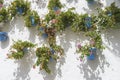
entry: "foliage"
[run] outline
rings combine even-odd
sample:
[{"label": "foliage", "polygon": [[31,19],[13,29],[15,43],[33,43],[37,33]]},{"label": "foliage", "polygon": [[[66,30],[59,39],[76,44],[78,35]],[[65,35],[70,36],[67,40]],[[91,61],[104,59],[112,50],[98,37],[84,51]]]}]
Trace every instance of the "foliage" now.
[{"label": "foliage", "polygon": [[48,64],[51,59],[55,60],[59,59],[58,51],[59,53],[62,49],[60,46],[54,45],[54,48],[50,47],[52,48],[45,47],[45,46],[37,48],[36,53],[36,55],[38,58],[35,65],[34,64],[34,68],[35,66],[39,66],[40,64],[40,70],[44,69],[47,73],[51,73],[51,71],[48,66]]},{"label": "foliage", "polygon": [[8,20],[8,13],[6,9],[5,8],[1,8],[3,9],[0,9],[0,22],[4,22]]},{"label": "foliage", "polygon": [[4,0],[0,0],[0,4],[3,4]]},{"label": "foliage", "polygon": [[85,26],[85,18],[89,17],[88,14],[83,14],[79,15],[76,15],[76,17],[71,27],[74,32],[85,31],[87,31],[91,29],[93,30],[97,30],[95,29],[97,28],[95,24],[96,22],[95,16],[91,15],[90,19],[91,18],[92,19],[91,22],[91,28],[90,29]]},{"label": "foliage", "polygon": [[10,49],[11,53],[12,54],[8,54],[8,56],[9,58],[20,59],[24,56],[25,52],[24,50],[26,50],[26,49],[35,47],[35,44],[31,43],[32,42],[17,40],[19,41],[14,42],[14,43],[11,47],[11,51]]},{"label": "foliage", "polygon": [[60,10],[62,7],[62,5],[60,1],[58,0],[49,0],[48,7],[49,10],[53,10],[54,7],[58,7]]},{"label": "foliage", "polygon": [[[40,24],[40,21],[38,13],[35,11],[30,11],[30,9],[25,17],[25,20],[24,18],[26,26],[29,27],[36,26]],[[34,24],[32,26],[31,18],[32,16],[34,20]]]},{"label": "foliage", "polygon": [[[89,41],[89,44],[85,44],[85,45],[80,47],[80,49],[78,46],[77,53],[80,53],[80,59],[82,59],[86,56],[88,56],[92,53],[90,53],[90,48],[94,47],[95,48],[100,49],[98,50],[103,50],[104,48],[103,44],[102,46],[102,41],[100,33],[97,31],[90,31],[86,33],[86,36],[88,36],[92,39]],[[92,40],[92,44],[91,42]]]},{"label": "foliage", "polygon": [[110,6],[105,8],[105,10],[98,9],[99,14],[98,17],[98,25],[101,25],[99,26],[103,28],[101,29],[114,28],[119,22],[120,24],[120,9],[114,5],[116,4],[114,3],[113,2]]},{"label": "foliage", "polygon": [[18,9],[21,8],[23,10],[22,15],[23,15],[23,16],[27,14],[27,12],[30,8],[30,3],[28,1],[20,0],[15,0],[15,2],[14,0],[8,8],[8,11],[10,15],[10,19],[16,15],[16,14],[21,14],[21,13],[19,13]]}]

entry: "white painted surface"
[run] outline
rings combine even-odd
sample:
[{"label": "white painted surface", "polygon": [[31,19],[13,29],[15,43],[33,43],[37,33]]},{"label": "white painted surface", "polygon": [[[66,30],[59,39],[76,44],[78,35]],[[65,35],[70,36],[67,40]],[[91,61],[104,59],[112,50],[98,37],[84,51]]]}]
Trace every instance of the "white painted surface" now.
[{"label": "white painted surface", "polygon": [[[68,29],[67,29],[61,37],[59,34],[56,36],[57,40],[57,43],[61,45],[64,49],[65,50],[65,54],[63,58],[57,63],[53,62],[49,64],[50,69],[52,70],[52,74],[48,74],[43,71],[39,71],[39,68],[33,69],[32,67],[35,62],[36,58],[35,54],[30,55],[28,54],[25,55],[22,60],[17,61],[13,60],[10,60],[6,59],[6,53],[7,55],[9,49],[13,42],[12,39],[15,40],[21,39],[22,40],[26,40],[30,41],[34,43],[38,43],[38,46],[40,46],[44,43],[47,43],[42,38],[36,35],[37,34],[37,30],[34,28],[26,29],[28,28],[24,27],[24,23],[22,17],[17,17],[17,18],[9,23],[4,25],[3,31],[7,31],[9,35],[9,40],[6,42],[0,43],[0,80],[120,80],[120,45],[120,35],[119,37],[120,30],[109,30],[105,32],[102,34],[103,42],[106,47],[106,48],[102,53],[100,52],[97,53],[96,58],[94,61],[87,61],[81,62],[77,60],[78,56],[77,54],[74,54],[76,50],[75,46],[77,42],[82,41],[86,39],[82,34],[74,33]],[[80,13],[90,12],[90,13],[94,11],[95,7],[91,6],[87,6],[86,2],[83,0],[70,0],[68,1],[70,2],[66,3],[67,0],[61,0],[61,2],[65,4],[68,8],[69,7],[73,6],[77,8],[76,11]],[[37,5],[34,1],[36,0],[30,2],[32,2],[32,9],[34,9],[38,11],[40,16],[41,15],[43,16],[48,12],[46,7],[47,1],[46,3],[47,0],[42,4],[42,2],[40,2],[38,3],[43,5]],[[104,3],[104,6],[106,6],[110,4],[112,2],[118,0],[107,0],[105,1],[100,1]],[[6,2],[6,4],[8,4],[10,0],[5,0]],[[120,4],[120,1],[118,1],[116,5]],[[85,10],[84,12],[84,10],[83,7],[85,7]],[[43,0],[38,0],[41,1],[45,1]]]}]

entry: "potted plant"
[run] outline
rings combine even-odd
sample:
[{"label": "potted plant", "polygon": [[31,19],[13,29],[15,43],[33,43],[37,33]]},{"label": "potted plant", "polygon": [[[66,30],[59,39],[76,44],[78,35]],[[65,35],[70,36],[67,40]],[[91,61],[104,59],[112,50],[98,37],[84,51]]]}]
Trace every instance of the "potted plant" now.
[{"label": "potted plant", "polygon": [[89,36],[91,38],[88,44],[86,44],[83,46],[80,44],[77,45],[77,52],[80,53],[80,60],[83,60],[84,57],[87,56],[87,59],[90,60],[94,60],[95,58],[96,51],[97,49],[102,50],[104,49],[104,46],[102,45],[102,41],[100,33],[96,31],[90,31],[86,33],[86,36]]},{"label": "potted plant", "polygon": [[1,25],[5,23],[6,21],[7,23],[8,17],[8,12],[5,8],[1,8],[0,11],[0,23]]},{"label": "potted plant", "polygon": [[35,47],[35,44],[31,43],[32,42],[17,40],[19,41],[14,42],[14,44],[12,45],[10,50],[11,54],[7,54],[8,58],[21,59],[22,59],[26,52],[31,48]]},{"label": "potted plant", "polygon": [[26,27],[38,26],[40,23],[40,19],[38,13],[35,11],[31,11],[29,10],[27,14],[28,15],[26,15],[24,20],[25,20]]},{"label": "potted plant", "polygon": [[8,8],[9,13],[10,15],[10,19],[15,16],[16,16],[16,14],[20,15],[24,15],[23,16],[27,14],[27,12],[30,8],[30,3],[28,1],[20,0],[15,0],[15,2],[14,0]]},{"label": "potted plant", "polygon": [[75,18],[73,24],[72,22],[71,28],[74,32],[85,31],[92,30],[96,30],[97,28],[95,24],[96,23],[95,18],[95,16],[91,15],[92,16],[88,16],[88,14],[83,14],[79,15],[77,14]]},{"label": "potted plant", "polygon": [[60,1],[58,0],[49,0],[48,7],[49,10],[53,10],[56,11],[62,8],[62,5]]},{"label": "potted plant", "polygon": [[38,58],[36,62],[33,66],[34,69],[35,67],[40,65],[40,70],[44,70],[43,69],[48,73],[51,73],[51,71],[48,66],[48,62],[49,63],[51,59],[57,61],[58,58],[59,60],[60,55],[59,57],[59,53],[62,54],[64,53],[60,51],[62,50],[63,52],[63,49],[59,46],[55,45],[54,47],[50,47],[49,49],[49,47],[45,47],[45,46],[37,48],[36,53],[36,55]]},{"label": "potted plant", "polygon": [[7,32],[0,32],[0,41],[6,41],[8,39],[8,35]]},{"label": "potted plant", "polygon": [[116,5],[115,7],[115,3],[112,3],[110,6],[105,8],[104,10],[98,9],[98,14],[99,12],[98,19],[98,25],[100,25],[102,29],[113,28],[117,27],[118,23],[119,25],[120,19],[119,20],[120,13],[119,15],[120,11],[120,7],[119,9]]}]

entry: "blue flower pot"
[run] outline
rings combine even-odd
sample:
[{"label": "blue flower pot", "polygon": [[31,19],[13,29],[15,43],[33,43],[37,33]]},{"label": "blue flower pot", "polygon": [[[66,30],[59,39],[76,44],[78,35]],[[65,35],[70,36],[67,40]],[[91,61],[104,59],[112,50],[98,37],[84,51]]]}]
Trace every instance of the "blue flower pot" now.
[{"label": "blue flower pot", "polygon": [[36,26],[37,24],[36,25],[35,20],[33,16],[30,16],[31,24],[32,26]]},{"label": "blue flower pot", "polygon": [[54,54],[55,53],[54,49],[50,48],[51,53]]},{"label": "blue flower pot", "polygon": [[94,0],[87,0],[88,4],[94,4]]},{"label": "blue flower pot", "polygon": [[96,53],[96,49],[97,50],[95,47],[91,47],[93,48],[90,48],[90,50],[92,53]]},{"label": "blue flower pot", "polygon": [[24,11],[24,8],[20,7],[17,7],[17,10],[18,14],[22,15]]},{"label": "blue flower pot", "polygon": [[112,12],[108,12],[107,14],[108,16],[112,16]]},{"label": "blue flower pot", "polygon": [[87,28],[91,28],[92,26],[91,21],[91,17],[86,17],[85,20],[85,25]]},{"label": "blue flower pot", "polygon": [[48,34],[44,33],[43,32],[42,37],[46,39],[47,37],[48,39]]},{"label": "blue flower pot", "polygon": [[54,12],[55,11],[59,10],[59,7],[53,7]]},{"label": "blue flower pot", "polygon": [[0,32],[0,41],[6,41],[8,37],[8,34],[5,32]]},{"label": "blue flower pot", "polygon": [[28,52],[28,48],[23,48],[23,52],[26,53]]},{"label": "blue flower pot", "polygon": [[93,53],[88,56],[87,57],[88,60],[94,60],[95,59],[95,55]]}]

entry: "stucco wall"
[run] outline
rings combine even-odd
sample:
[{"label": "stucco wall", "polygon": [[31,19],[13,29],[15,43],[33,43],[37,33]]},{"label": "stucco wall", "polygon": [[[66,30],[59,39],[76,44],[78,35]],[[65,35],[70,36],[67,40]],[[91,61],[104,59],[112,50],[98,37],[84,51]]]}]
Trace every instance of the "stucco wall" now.
[{"label": "stucco wall", "polygon": [[[67,28],[63,34],[64,35],[57,34],[56,38],[57,40],[57,44],[59,44],[64,48],[65,52],[65,54],[57,63],[55,62],[54,61],[49,64],[50,69],[52,70],[52,74],[47,74],[46,72],[42,71],[39,70],[39,66],[35,69],[32,68],[32,67],[36,60],[36,57],[33,51],[31,52],[32,54],[31,55],[27,54],[23,57],[23,59],[18,61],[14,60],[8,60],[6,54],[7,54],[9,49],[13,42],[12,40],[19,40],[17,39],[23,40],[27,40],[38,44],[38,46],[41,46],[44,42],[46,45],[46,42],[39,36],[35,34],[37,34],[37,30],[34,27],[29,29],[23,26],[25,26],[25,25],[22,17],[18,17],[12,21],[11,22],[4,25],[3,24],[4,28],[1,30],[8,32],[9,38],[6,42],[4,42],[0,43],[0,80],[120,80],[120,34],[120,29],[115,30],[111,30],[103,31],[102,37],[103,41],[103,43],[106,47],[106,49],[102,52],[98,51],[96,55],[96,59],[93,61],[89,61],[85,60],[84,62],[79,62],[81,61],[77,60],[78,56],[79,55],[75,54],[76,49],[75,47],[77,42],[86,40],[87,38],[81,34],[75,33],[69,30],[71,29]],[[62,0],[60,1],[67,6],[66,9],[69,7],[73,6],[76,7],[76,11],[79,13],[83,13],[87,12],[90,13],[95,12],[95,6],[98,6],[96,5],[87,5],[86,1],[82,0]],[[32,6],[31,8],[38,11],[40,16],[43,17],[48,12],[47,9],[47,0],[39,0],[38,4],[35,2],[36,0],[32,1],[30,2],[32,2]],[[114,0],[104,0],[100,1],[103,2],[104,5],[102,6],[106,6],[110,5],[111,2],[116,1],[118,6],[120,3],[120,1]],[[7,6],[11,0],[5,0],[5,6]]]}]

